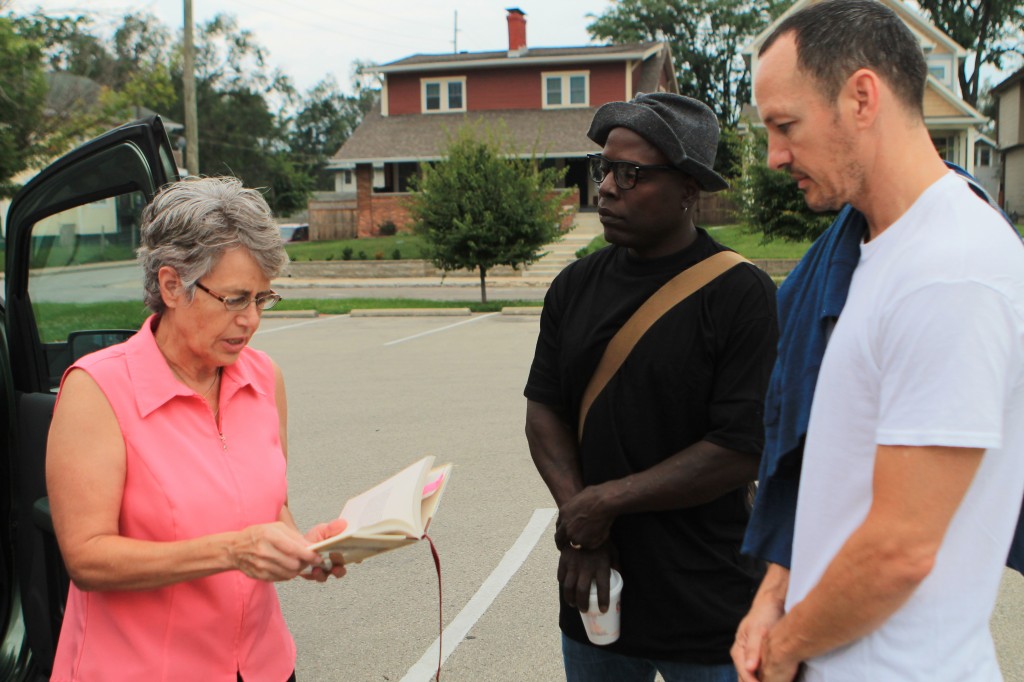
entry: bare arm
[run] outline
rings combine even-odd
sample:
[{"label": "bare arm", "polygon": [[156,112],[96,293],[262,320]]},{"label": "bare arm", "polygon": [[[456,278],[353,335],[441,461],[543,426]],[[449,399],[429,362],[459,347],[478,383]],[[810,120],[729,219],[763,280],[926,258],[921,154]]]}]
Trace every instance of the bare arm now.
[{"label": "bare arm", "polygon": [[[566,601],[571,604],[586,604],[592,578],[598,578],[599,604],[607,606],[607,567],[615,563],[614,550],[608,542],[611,525],[617,517],[623,514],[681,508],[706,503],[754,479],[757,474],[757,459],[704,441],[694,444],[648,470],[593,486],[583,486],[575,434],[552,408],[528,400],[526,430],[532,456],[559,509],[559,520],[556,530],[556,545],[563,551],[558,574]],[[584,551],[573,550],[569,545],[583,547]]]},{"label": "bare arm", "polygon": [[615,518],[624,514],[692,507],[707,503],[754,480],[757,475],[758,461],[756,457],[725,448],[706,441],[699,441],[647,470],[585,488],[568,502],[560,506],[560,514],[565,531],[574,542],[586,547],[596,546],[606,539]]},{"label": "bare arm", "polygon": [[532,458],[541,476],[559,507],[578,493],[583,487],[578,448],[576,436],[562,418],[553,408],[528,399],[526,417],[526,434]]},{"label": "bare arm", "polygon": [[66,379],[52,420],[47,447],[47,482],[56,533],[68,571],[76,585],[83,590],[133,590],[152,589],[235,569],[260,580],[285,580],[295,576],[306,564],[319,562],[319,557],[306,549],[307,541],[294,528],[283,522],[256,525],[240,530],[173,542],[154,542],[122,537],[119,532],[119,518],[126,473],[126,452],[122,434],[111,406],[95,381],[83,371],[75,370]]},{"label": "bare arm", "polygon": [[737,669],[739,682],[756,682],[758,670],[761,664],[761,653],[764,639],[768,632],[783,616],[789,580],[789,569],[777,564],[769,564],[767,571],[748,613],[739,625],[731,653],[734,665]]},{"label": "bare arm", "polygon": [[865,522],[851,535],[807,597],[791,609],[766,636],[762,658],[762,680],[792,680],[795,676],[800,662],[860,638],[878,627],[900,608],[931,571],[946,532],[981,463],[984,450],[967,448],[879,446],[876,450],[872,504]]},{"label": "bare arm", "polygon": [[[288,414],[287,397],[283,374],[275,362],[275,396],[279,418],[279,436],[284,457],[288,460],[288,441],[287,420]],[[331,553],[331,569],[321,570],[319,554],[312,571],[303,571],[299,574],[306,579],[323,582],[330,576],[339,578],[347,574],[342,555]],[[347,524],[344,520],[335,519],[330,522],[317,524],[304,534],[305,543],[310,544],[336,535],[344,530]],[[279,516],[279,521],[292,529],[297,533],[301,533],[292,515],[286,498]]]}]

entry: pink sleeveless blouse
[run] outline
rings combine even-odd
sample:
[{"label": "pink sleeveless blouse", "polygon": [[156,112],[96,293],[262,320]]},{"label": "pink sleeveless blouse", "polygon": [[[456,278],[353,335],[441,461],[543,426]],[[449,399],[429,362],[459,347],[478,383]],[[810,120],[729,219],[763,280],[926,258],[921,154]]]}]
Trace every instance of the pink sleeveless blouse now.
[{"label": "pink sleeveless blouse", "polygon": [[[134,338],[84,357],[72,367],[86,371],[103,390],[119,422],[126,447],[126,477],[120,515],[121,535],[156,542],[187,539],[277,521],[286,497],[286,462],[281,448],[273,366],[267,355],[246,347],[234,364],[223,369],[220,401],[221,431],[204,399],[176,380],[156,344],[153,333],[154,316],[149,318]],[[235,682],[238,670],[247,682],[284,682],[294,670],[296,650],[282,615],[274,584],[246,578],[237,570],[144,592],[83,592],[71,586],[51,680],[59,682],[181,681]]]}]

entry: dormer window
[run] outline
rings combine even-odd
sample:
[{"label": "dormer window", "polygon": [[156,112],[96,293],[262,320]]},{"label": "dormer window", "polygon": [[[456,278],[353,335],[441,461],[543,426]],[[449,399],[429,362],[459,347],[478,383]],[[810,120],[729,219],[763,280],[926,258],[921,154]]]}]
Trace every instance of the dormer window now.
[{"label": "dormer window", "polygon": [[589,72],[581,71],[579,72],[554,72],[542,73],[543,97],[543,108],[589,107]]},{"label": "dormer window", "polygon": [[466,77],[462,77],[421,79],[421,97],[423,113],[442,113],[466,111],[465,94]]}]

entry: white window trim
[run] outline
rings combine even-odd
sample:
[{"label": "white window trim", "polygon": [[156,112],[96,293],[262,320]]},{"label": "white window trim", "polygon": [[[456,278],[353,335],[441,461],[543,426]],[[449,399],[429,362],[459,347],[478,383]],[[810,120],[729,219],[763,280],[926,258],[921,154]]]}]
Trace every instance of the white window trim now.
[{"label": "white window trim", "polygon": [[[580,108],[590,107],[590,73],[587,69],[582,71],[546,72],[541,72],[541,100],[543,109]],[[585,78],[584,103],[569,103],[570,91],[570,77],[581,76]],[[549,104],[547,100],[547,84],[548,78],[561,78],[562,104]]]},{"label": "white window trim", "polygon": [[[458,77],[440,77],[420,78],[421,102],[421,113],[426,114],[435,114],[466,111],[467,99],[466,76]],[[436,110],[428,110],[426,100],[426,87],[428,83],[437,83],[441,85],[441,97],[440,108]],[[452,82],[459,82],[462,86],[462,108],[449,108],[448,103],[448,84]]]}]

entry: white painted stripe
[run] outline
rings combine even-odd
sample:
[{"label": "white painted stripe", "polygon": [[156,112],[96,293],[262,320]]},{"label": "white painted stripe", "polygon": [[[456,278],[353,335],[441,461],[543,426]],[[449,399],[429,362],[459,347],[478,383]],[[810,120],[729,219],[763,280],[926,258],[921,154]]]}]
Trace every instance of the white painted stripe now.
[{"label": "white painted stripe", "polygon": [[[557,510],[553,508],[536,509],[530,520],[517,540],[507,552],[501,561],[462,610],[443,631],[444,649],[442,655],[442,662],[447,659],[479,619],[485,613],[499,593],[515,574],[531,552],[555,516]],[[423,682],[434,677],[437,670],[440,640],[436,640],[418,662],[412,666],[401,682]]]},{"label": "white painted stripe", "polygon": [[349,319],[348,315],[332,315],[318,318],[314,320],[287,325],[270,329],[264,329],[262,328],[257,331],[256,335],[263,335],[297,328],[320,323],[337,319]]},{"label": "white painted stripe", "polygon": [[456,323],[424,332],[385,343],[384,346],[389,346],[398,344],[425,336],[444,331],[467,324],[479,321],[501,313],[495,312],[486,314]]}]

